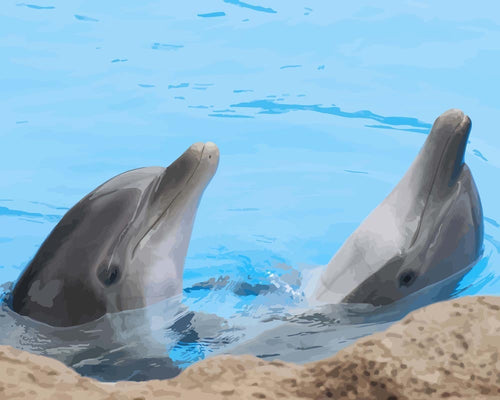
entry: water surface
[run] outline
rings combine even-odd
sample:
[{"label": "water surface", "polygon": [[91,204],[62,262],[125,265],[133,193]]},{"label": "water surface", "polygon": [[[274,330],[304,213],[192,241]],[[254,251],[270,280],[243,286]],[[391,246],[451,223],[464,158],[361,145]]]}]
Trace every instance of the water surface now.
[{"label": "water surface", "polygon": [[[2,118],[0,161],[0,284],[14,281],[62,215],[84,195],[114,175],[137,167],[169,164],[194,141],[215,141],[221,149],[220,169],[202,198],[186,263],[183,295],[150,308],[108,316],[85,327],[56,329],[22,318],[4,306],[0,314],[1,342],[59,359],[84,374],[106,380],[169,377],[196,361],[218,353],[250,353],[266,359],[306,362],[331,355],[357,338],[382,329],[416,307],[451,296],[500,293],[499,253],[500,249],[498,186],[500,137],[497,133],[500,41],[500,9],[495,1],[457,5],[450,1],[389,1],[375,8],[370,1],[349,3],[264,1],[194,1],[169,5],[162,1],[80,2],[53,0],[24,3],[7,0],[0,5],[0,111]],[[484,207],[486,240],[483,259],[467,274],[381,310],[365,305],[334,305],[317,309],[309,307],[301,289],[305,272],[327,263],[346,238],[401,178],[423,143],[435,117],[451,107],[462,108],[474,121],[466,157],[479,189]]]}]

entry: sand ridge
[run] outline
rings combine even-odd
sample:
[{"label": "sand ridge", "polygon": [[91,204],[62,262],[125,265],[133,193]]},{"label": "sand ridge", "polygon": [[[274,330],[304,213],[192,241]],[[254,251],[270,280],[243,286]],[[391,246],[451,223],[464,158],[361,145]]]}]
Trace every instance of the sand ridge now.
[{"label": "sand ridge", "polygon": [[500,297],[482,296],[462,298],[434,304],[415,311],[383,332],[365,337],[331,357],[317,362],[300,365],[278,361],[265,361],[252,356],[217,356],[194,364],[174,379],[161,381],[103,383],[81,376],[58,361],[14,349],[8,346],[0,346],[0,399],[45,399],[49,400],[104,399],[142,400],[151,399],[310,399],[382,399],[386,400],[425,399],[500,399]]}]

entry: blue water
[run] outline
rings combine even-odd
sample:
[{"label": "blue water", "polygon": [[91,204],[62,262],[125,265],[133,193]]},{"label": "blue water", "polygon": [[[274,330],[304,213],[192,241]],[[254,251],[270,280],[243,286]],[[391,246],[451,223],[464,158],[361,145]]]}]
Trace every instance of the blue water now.
[{"label": "blue water", "polygon": [[[453,295],[500,294],[500,208],[498,187],[500,144],[496,120],[500,114],[498,67],[500,63],[500,6],[493,1],[458,4],[451,1],[388,1],[374,8],[373,2],[281,1],[197,0],[173,5],[163,1],[82,2],[55,0],[21,2],[4,0],[0,8],[0,116],[0,284],[14,281],[65,211],[91,190],[114,175],[137,167],[169,164],[194,141],[215,141],[221,150],[220,168],[202,198],[186,263],[182,307],[173,315],[165,316],[161,305],[147,312],[111,316],[103,325],[131,317],[130,334],[103,341],[103,326],[66,331],[44,327],[3,310],[0,315],[4,343],[58,358],[85,374],[106,380],[169,377],[198,359],[225,352],[304,362],[328,356],[361,336],[380,330],[409,310],[440,297],[425,293],[380,313],[373,309],[337,306],[319,310],[308,309],[300,289],[304,272],[326,263],[354,229],[401,178],[422,145],[435,117],[451,107],[461,108],[472,118],[473,126],[465,158],[474,175],[483,202],[486,235],[484,257],[458,284]],[[145,317],[148,324],[133,324]]]}]

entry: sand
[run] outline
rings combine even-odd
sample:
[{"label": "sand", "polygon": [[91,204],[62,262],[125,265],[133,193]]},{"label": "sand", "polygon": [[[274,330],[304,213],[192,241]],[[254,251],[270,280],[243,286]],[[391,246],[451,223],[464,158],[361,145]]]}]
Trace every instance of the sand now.
[{"label": "sand", "polygon": [[103,383],[81,376],[58,361],[14,349],[8,346],[0,346],[0,399],[42,399],[59,400],[82,399],[86,400],[113,399],[239,399],[384,399],[388,400],[419,399],[500,399],[500,297],[466,297],[460,299],[437,303],[415,311],[383,332],[363,338],[335,355],[321,361],[300,365],[276,361],[270,362],[250,356],[218,356],[200,362],[190,367],[174,379],[162,381]]}]

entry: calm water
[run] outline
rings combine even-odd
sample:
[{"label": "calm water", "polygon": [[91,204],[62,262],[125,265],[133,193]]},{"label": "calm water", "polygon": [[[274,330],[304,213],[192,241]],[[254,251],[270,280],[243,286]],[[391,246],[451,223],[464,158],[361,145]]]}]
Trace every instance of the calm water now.
[{"label": "calm water", "polygon": [[[351,4],[324,1],[200,0],[170,5],[163,1],[84,2],[55,0],[21,2],[4,0],[0,7],[0,114],[2,118],[0,157],[0,280],[6,292],[65,211],[100,183],[121,172],[142,166],[167,165],[195,141],[215,141],[221,149],[220,168],[202,199],[186,263],[183,298],[166,301],[148,309],[117,314],[80,328],[54,329],[17,316],[4,307],[0,312],[1,342],[58,358],[82,373],[105,380],[170,377],[197,360],[225,352],[304,362],[325,357],[364,335],[381,330],[413,308],[441,299],[444,286],[454,287],[453,296],[500,293],[500,208],[498,187],[500,144],[497,123],[500,112],[498,66],[500,62],[500,6],[494,1],[459,5],[451,1],[386,1],[381,9],[364,0]],[[465,277],[447,282],[382,310],[361,305],[309,308],[301,291],[302,277],[310,270],[327,263],[346,238],[402,177],[423,143],[435,117],[452,106],[463,109],[474,121],[466,156],[478,186],[484,207],[486,235],[484,257]]]}]

